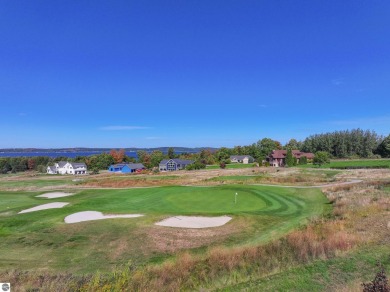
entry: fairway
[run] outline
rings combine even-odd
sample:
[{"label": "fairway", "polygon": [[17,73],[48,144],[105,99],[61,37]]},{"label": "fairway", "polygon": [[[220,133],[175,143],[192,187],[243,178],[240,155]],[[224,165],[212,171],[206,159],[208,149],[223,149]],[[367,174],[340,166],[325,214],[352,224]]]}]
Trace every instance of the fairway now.
[{"label": "fairway", "polygon": [[[173,229],[154,225],[158,221],[174,216],[184,215],[189,216],[231,216],[232,220],[224,226],[211,228],[198,236],[207,238],[206,242],[233,246],[265,242],[281,236],[304,223],[307,219],[323,214],[329,206],[326,199],[318,189],[301,189],[243,185],[228,185],[213,187],[197,187],[177,186],[127,189],[95,189],[75,191],[73,196],[51,199],[37,198],[43,192],[0,192],[0,256],[3,260],[0,264],[1,269],[13,268],[32,269],[46,268],[84,272],[100,269],[109,270],[117,264],[132,261],[141,265],[165,254],[155,246],[154,232],[167,232],[159,241],[170,241],[175,232],[180,232],[180,228]],[[84,222],[72,224],[64,224],[64,217],[82,211],[92,211],[101,212],[105,215],[126,214],[144,214],[137,218],[119,218]],[[21,214],[17,214],[19,211],[51,202],[63,202],[69,204],[60,209],[53,209]],[[229,236],[219,236],[220,232]]]}]

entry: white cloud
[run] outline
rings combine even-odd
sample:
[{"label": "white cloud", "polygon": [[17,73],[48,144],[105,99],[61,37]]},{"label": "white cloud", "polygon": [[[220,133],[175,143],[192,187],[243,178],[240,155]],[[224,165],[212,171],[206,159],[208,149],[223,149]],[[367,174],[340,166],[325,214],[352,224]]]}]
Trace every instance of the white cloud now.
[{"label": "white cloud", "polygon": [[331,81],[333,85],[338,86],[342,85],[343,83],[344,85],[344,78],[337,78],[335,79],[334,79]]},{"label": "white cloud", "polygon": [[111,131],[116,131],[131,130],[135,130],[150,129],[150,127],[140,126],[103,126],[105,127],[101,127],[100,130]]}]

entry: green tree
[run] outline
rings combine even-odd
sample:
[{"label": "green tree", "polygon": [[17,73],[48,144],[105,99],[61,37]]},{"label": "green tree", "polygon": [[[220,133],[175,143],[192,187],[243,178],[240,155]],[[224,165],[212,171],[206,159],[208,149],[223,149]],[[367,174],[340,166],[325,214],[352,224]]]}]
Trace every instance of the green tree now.
[{"label": "green tree", "polygon": [[217,159],[219,162],[223,161],[227,162],[225,161],[229,160],[231,153],[230,149],[229,149],[225,147],[221,147],[217,152]]},{"label": "green tree", "polygon": [[320,166],[321,166],[330,162],[329,155],[327,152],[323,151],[320,151],[316,152],[313,160],[313,164]]},{"label": "green tree", "polygon": [[254,157],[256,158],[258,162],[260,162],[266,158],[273,150],[278,150],[282,148],[280,142],[273,140],[269,138],[262,138],[264,139],[258,141],[256,145],[258,150],[258,157]]},{"label": "green tree", "polygon": [[175,154],[174,149],[173,147],[169,147],[168,150],[167,155],[169,159],[171,159],[175,158]]},{"label": "green tree", "polygon": [[290,148],[287,149],[286,160],[286,164],[288,167],[292,167],[294,164],[294,158],[292,153],[292,149]]},{"label": "green tree", "polygon": [[302,156],[299,160],[299,164],[302,165],[306,165],[307,163],[307,157],[306,156]]},{"label": "green tree", "polygon": [[150,167],[157,167],[162,160],[164,159],[164,153],[158,150],[154,150],[150,155]]},{"label": "green tree", "polygon": [[380,143],[375,152],[383,157],[390,157],[390,135],[389,135]]}]

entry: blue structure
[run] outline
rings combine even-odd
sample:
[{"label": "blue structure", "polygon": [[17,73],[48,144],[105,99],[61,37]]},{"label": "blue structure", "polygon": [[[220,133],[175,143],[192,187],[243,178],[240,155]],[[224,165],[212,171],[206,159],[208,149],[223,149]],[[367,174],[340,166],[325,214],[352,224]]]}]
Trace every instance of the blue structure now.
[{"label": "blue structure", "polygon": [[115,164],[110,166],[108,170],[108,171],[113,172],[128,173],[132,173],[141,170],[145,169],[145,167],[143,164],[139,163],[122,163],[120,164]]}]

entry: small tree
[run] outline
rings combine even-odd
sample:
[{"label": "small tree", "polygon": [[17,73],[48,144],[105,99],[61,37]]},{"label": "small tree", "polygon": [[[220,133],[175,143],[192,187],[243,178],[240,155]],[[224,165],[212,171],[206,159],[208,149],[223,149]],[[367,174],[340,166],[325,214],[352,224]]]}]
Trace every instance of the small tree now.
[{"label": "small tree", "polygon": [[225,162],[221,162],[219,166],[220,166],[221,169],[225,169],[226,167],[226,163]]},{"label": "small tree", "polygon": [[306,156],[302,156],[299,160],[299,164],[302,165],[306,165],[307,163],[307,157]]},{"label": "small tree", "polygon": [[329,155],[327,152],[323,151],[319,151],[317,152],[316,152],[313,160],[313,164],[318,165],[320,167],[322,166],[320,165],[326,164],[330,162]]},{"label": "small tree", "polygon": [[383,292],[390,292],[390,288],[387,277],[386,276],[382,264],[378,263],[379,270],[376,275],[373,281],[368,283],[364,283],[362,284],[363,288],[363,292],[374,292],[378,291]]},{"label": "small tree", "polygon": [[286,158],[286,164],[288,167],[292,167],[294,164],[294,158],[292,153],[292,149],[290,147],[287,151]]}]

